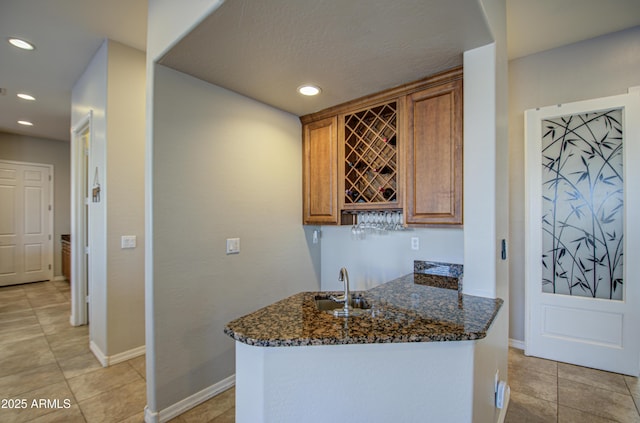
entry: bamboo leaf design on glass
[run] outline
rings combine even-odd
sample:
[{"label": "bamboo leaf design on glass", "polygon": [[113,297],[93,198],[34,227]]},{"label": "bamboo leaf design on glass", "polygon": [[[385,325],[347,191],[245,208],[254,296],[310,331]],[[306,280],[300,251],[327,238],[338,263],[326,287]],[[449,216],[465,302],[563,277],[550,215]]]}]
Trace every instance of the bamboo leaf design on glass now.
[{"label": "bamboo leaf design on glass", "polygon": [[542,266],[542,291],[549,293],[623,300],[623,146],[622,109],[614,109],[589,113],[563,116],[542,121],[542,239],[543,243]]}]

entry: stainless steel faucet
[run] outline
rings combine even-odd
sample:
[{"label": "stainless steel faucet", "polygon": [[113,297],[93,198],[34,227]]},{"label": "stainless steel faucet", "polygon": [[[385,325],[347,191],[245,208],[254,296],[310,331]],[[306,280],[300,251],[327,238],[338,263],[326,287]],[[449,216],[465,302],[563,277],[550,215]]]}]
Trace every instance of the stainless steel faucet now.
[{"label": "stainless steel faucet", "polygon": [[344,283],[344,295],[336,297],[332,297],[333,300],[337,302],[343,302],[345,306],[341,309],[334,310],[334,315],[340,317],[349,317],[350,303],[349,278],[346,268],[342,267],[339,272],[338,280]]}]

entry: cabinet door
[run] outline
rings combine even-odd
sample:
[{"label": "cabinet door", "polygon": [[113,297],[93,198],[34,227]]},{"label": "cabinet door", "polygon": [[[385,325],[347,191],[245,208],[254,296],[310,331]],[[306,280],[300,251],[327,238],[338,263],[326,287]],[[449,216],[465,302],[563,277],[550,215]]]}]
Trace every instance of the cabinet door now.
[{"label": "cabinet door", "polygon": [[462,168],[463,164],[462,147],[462,80],[456,80],[420,91],[407,96],[407,109],[406,178],[407,184],[405,193],[406,197],[405,220],[406,224],[441,224],[462,225]]},{"label": "cabinet door", "polygon": [[303,224],[338,224],[337,191],[337,120],[335,116],[304,125],[303,130]]}]

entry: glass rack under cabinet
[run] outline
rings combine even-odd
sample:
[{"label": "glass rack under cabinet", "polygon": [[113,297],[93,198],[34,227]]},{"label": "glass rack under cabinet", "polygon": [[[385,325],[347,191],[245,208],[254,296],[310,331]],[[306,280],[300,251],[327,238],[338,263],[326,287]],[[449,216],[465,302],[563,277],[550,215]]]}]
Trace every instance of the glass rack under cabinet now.
[{"label": "glass rack under cabinet", "polygon": [[351,205],[364,205],[371,204],[378,205],[386,203],[397,203],[398,192],[397,116],[397,106],[396,101],[370,108],[356,113],[345,115],[344,119],[345,143],[345,196],[344,201],[346,209]]}]

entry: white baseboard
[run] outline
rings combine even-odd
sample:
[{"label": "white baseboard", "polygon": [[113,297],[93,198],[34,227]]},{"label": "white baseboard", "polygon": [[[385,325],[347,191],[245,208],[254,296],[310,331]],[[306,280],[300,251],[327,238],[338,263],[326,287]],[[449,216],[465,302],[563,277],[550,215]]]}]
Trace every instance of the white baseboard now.
[{"label": "white baseboard", "polygon": [[96,357],[103,367],[108,367],[112,365],[120,363],[128,360],[145,354],[146,349],[144,345],[133,349],[129,350],[110,356],[108,356],[102,352],[98,346],[92,341],[90,343],[90,349],[94,355]]},{"label": "white baseboard", "polygon": [[513,339],[510,338],[509,341],[509,345],[510,347],[518,349],[523,350],[525,349],[525,345],[524,341]]},{"label": "white baseboard", "polygon": [[60,275],[59,276],[55,276],[53,279],[53,281],[64,281],[67,279],[64,276]]},{"label": "white baseboard", "polygon": [[116,354],[107,358],[110,366],[111,365],[126,361],[139,356],[145,355],[146,350],[146,346],[142,344],[142,346]]},{"label": "white baseboard", "polygon": [[107,357],[93,341],[90,341],[90,345],[89,346],[91,351],[101,364],[104,367],[108,367],[108,361]]},{"label": "white baseboard", "polygon": [[231,375],[223,380],[200,391],[158,412],[151,411],[148,407],[145,407],[144,419],[146,423],[164,423],[191,409],[235,385],[235,375]]}]

